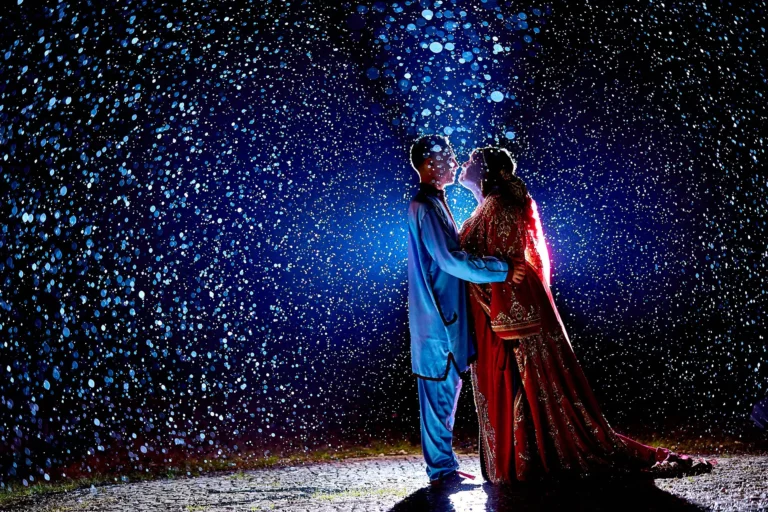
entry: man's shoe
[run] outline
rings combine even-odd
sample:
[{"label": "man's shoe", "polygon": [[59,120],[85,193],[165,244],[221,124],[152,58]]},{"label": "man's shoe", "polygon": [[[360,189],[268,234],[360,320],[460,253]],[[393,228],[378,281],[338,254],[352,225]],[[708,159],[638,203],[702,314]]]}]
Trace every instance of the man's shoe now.
[{"label": "man's shoe", "polygon": [[432,488],[436,488],[453,485],[458,485],[462,483],[465,478],[468,478],[474,480],[475,476],[470,474],[455,470],[437,479],[429,481]]},{"label": "man's shoe", "polygon": [[440,477],[436,479],[430,480],[430,486],[433,488],[437,488],[442,487],[457,480],[460,480],[461,478],[456,471],[452,471],[452,472],[445,474]]}]

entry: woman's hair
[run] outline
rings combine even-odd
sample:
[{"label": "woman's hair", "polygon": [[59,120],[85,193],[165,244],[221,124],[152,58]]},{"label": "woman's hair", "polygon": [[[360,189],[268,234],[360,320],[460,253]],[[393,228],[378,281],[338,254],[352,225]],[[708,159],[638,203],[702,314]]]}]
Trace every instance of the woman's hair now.
[{"label": "woman's hair", "polygon": [[[504,196],[510,195],[504,193],[508,187],[507,181],[505,178],[511,176],[515,178],[516,164],[511,155],[506,149],[488,146],[475,150],[476,156],[485,165],[486,171],[485,177],[480,184],[481,192],[486,196],[490,193],[495,190]],[[503,197],[506,199],[511,199],[511,197]]]},{"label": "woman's hair", "polygon": [[521,208],[531,229],[535,229],[535,224],[532,200],[523,181],[515,173],[517,165],[508,150],[489,146],[475,149],[475,158],[479,157],[486,167],[486,174],[480,185],[481,191],[485,197],[492,193],[498,193],[503,202],[508,206]]}]

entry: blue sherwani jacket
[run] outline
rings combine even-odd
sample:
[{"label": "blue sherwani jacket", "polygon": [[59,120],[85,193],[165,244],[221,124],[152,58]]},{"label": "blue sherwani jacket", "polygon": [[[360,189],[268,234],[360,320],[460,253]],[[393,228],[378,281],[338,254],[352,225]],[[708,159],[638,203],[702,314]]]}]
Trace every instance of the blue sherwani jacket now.
[{"label": "blue sherwani jacket", "polygon": [[408,301],[412,367],[413,374],[423,378],[441,380],[447,377],[452,359],[459,373],[465,371],[475,355],[475,344],[473,340],[468,317],[465,281],[480,283],[502,282],[507,278],[508,266],[505,261],[492,257],[479,257],[468,254],[460,249],[458,229],[444,199],[444,193],[431,185],[422,183],[418,192],[410,202],[408,213],[408,270],[409,292]]}]

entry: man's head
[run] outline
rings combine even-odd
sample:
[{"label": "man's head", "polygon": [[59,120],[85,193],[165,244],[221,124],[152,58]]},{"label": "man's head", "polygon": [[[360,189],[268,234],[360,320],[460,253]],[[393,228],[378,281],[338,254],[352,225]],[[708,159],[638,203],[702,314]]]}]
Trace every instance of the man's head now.
[{"label": "man's head", "polygon": [[437,135],[421,136],[411,147],[411,164],[419,174],[421,183],[429,183],[440,189],[454,182],[456,171],[459,167],[452,148],[446,137]]}]

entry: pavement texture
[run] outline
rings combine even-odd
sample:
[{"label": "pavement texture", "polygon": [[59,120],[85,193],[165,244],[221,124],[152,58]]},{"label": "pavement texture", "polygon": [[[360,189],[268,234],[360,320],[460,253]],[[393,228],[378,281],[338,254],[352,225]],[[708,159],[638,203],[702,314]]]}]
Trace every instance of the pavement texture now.
[{"label": "pavement texture", "polygon": [[626,511],[630,510],[679,511],[715,510],[768,511],[768,456],[739,456],[719,458],[713,473],[699,476],[653,480],[631,479],[616,479],[506,488],[493,486],[482,481],[478,456],[459,456],[463,471],[477,475],[475,480],[466,480],[440,490],[430,489],[422,459],[414,455],[349,460],[206,476],[115,485],[31,498],[7,510],[44,511],[222,511],[492,511],[511,510]]}]

